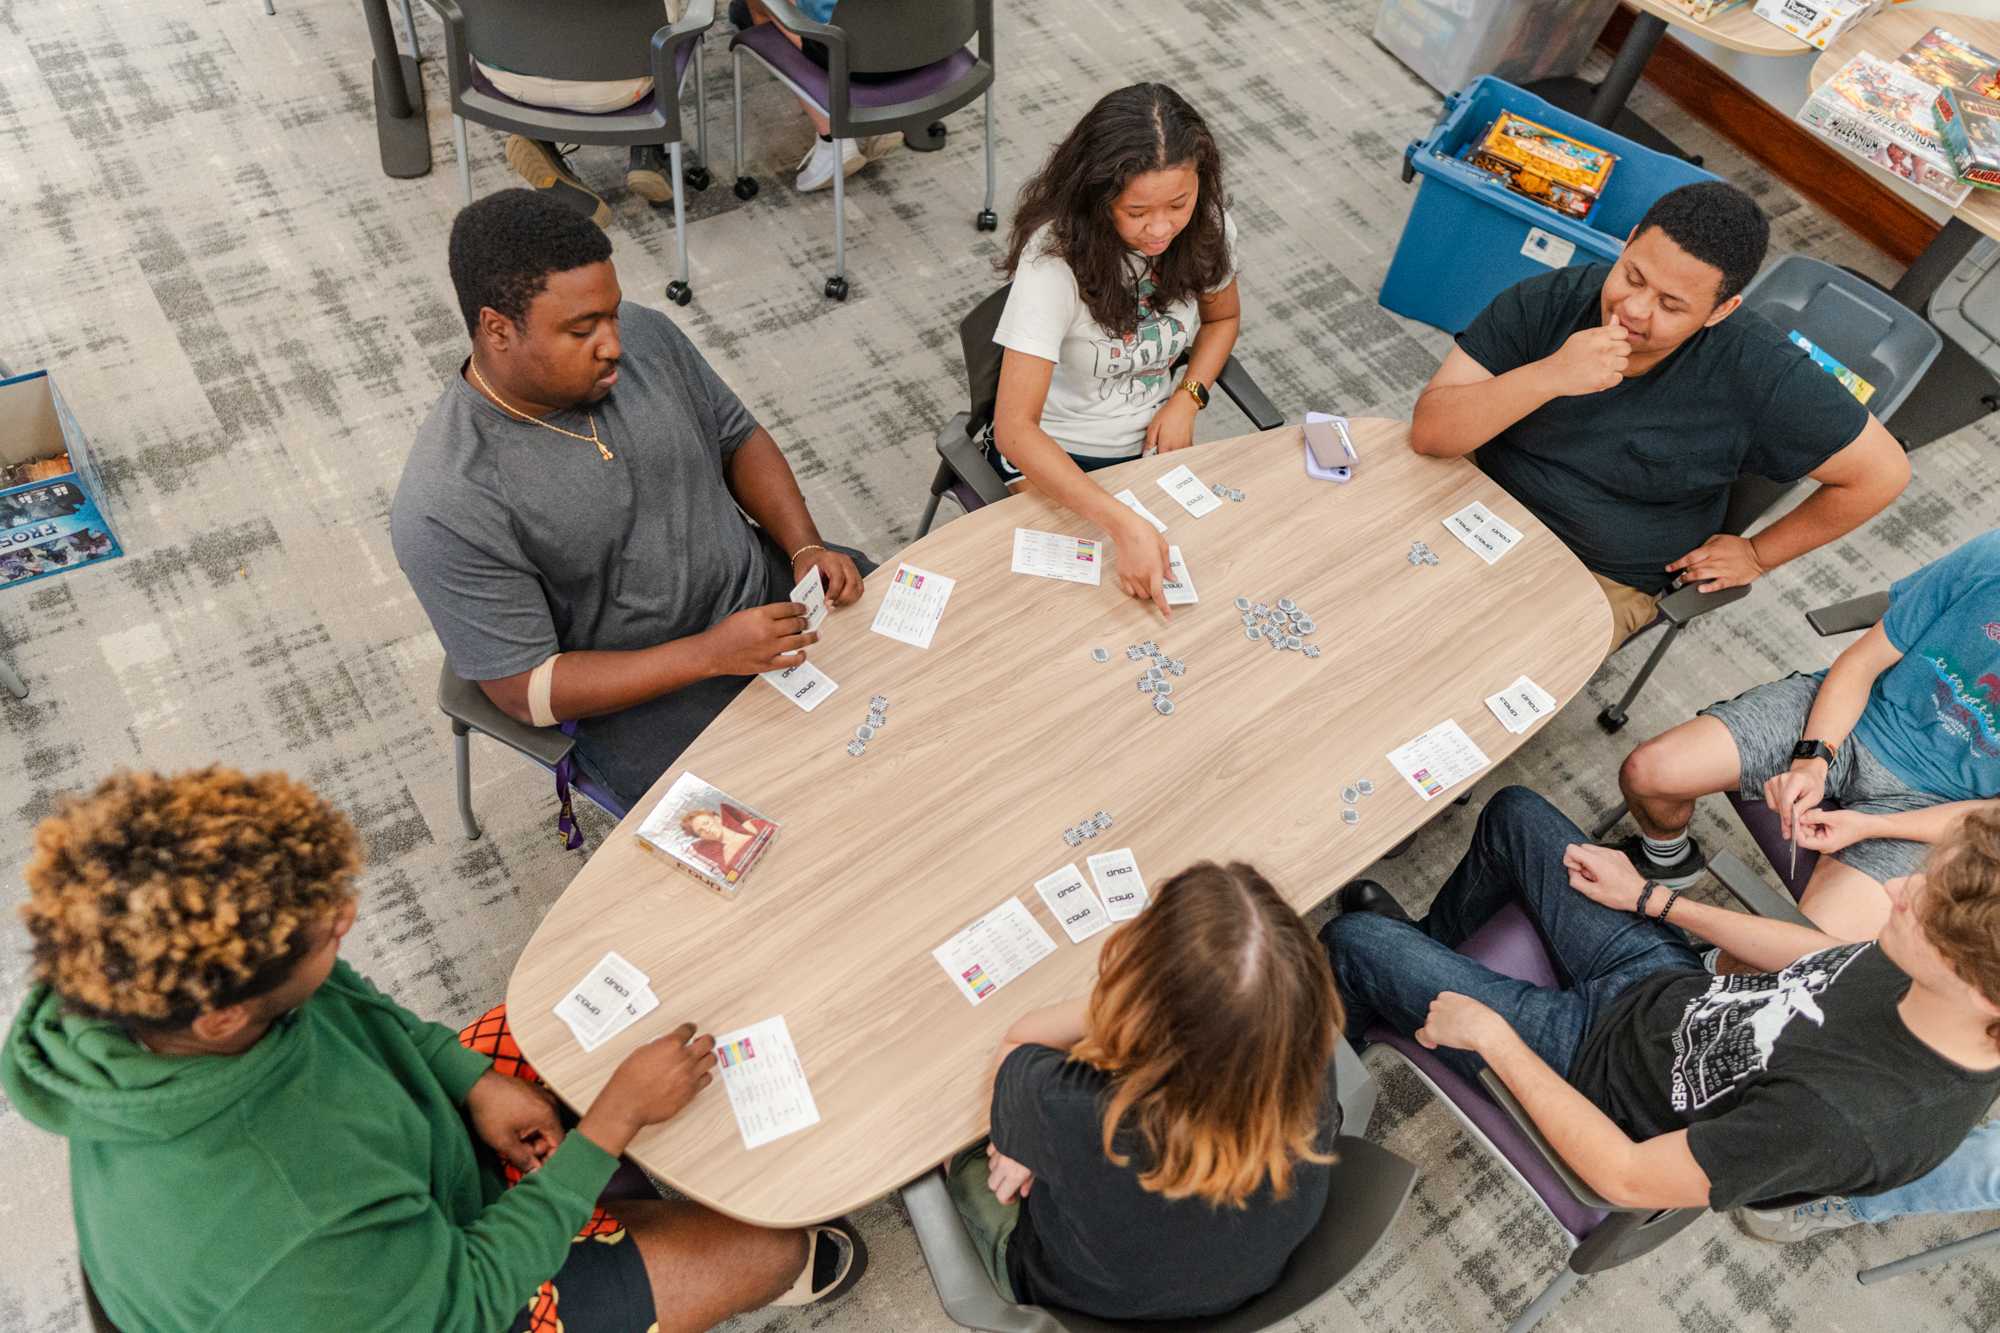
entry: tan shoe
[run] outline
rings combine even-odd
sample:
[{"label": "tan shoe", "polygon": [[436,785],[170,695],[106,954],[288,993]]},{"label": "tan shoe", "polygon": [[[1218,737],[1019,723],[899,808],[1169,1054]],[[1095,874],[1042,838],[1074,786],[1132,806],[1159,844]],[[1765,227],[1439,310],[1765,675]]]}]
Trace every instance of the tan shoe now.
[{"label": "tan shoe", "polygon": [[860,141],[862,155],[870,162],[879,160],[902,148],[904,144],[903,134],[899,131],[865,138]]},{"label": "tan shoe", "polygon": [[533,188],[546,193],[602,227],[607,227],[612,213],[604,200],[586,186],[567,166],[548,144],[511,134],[505,144],[505,155],[509,165]]},{"label": "tan shoe", "polygon": [[664,149],[656,144],[631,150],[625,181],[630,191],[655,207],[672,202],[671,164]]}]

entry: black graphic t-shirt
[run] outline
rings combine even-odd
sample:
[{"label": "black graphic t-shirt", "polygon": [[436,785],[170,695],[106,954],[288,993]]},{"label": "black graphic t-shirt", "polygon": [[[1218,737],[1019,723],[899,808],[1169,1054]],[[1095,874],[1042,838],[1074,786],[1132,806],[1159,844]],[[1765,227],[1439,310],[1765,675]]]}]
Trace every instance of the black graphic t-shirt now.
[{"label": "black graphic t-shirt", "polygon": [[1588,1033],[1570,1071],[1570,1081],[1637,1140],[1688,1128],[1690,1149],[1710,1180],[1710,1206],[1719,1210],[1748,1204],[1783,1205],[1828,1195],[1875,1194],[1909,1183],[1936,1167],[1983,1117],[2000,1093],[2000,1071],[1970,1072],[1936,1053],[1908,1030],[1897,1011],[1911,979],[1872,943],[1820,950],[1773,974],[1714,976],[1698,971],[1667,971],[1645,978],[1624,992]]}]

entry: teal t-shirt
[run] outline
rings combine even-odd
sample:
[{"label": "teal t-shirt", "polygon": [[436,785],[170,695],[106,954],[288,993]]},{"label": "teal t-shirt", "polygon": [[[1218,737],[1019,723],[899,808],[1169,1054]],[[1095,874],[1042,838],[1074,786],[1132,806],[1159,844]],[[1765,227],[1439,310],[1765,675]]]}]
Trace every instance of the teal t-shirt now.
[{"label": "teal t-shirt", "polygon": [[2000,798],[2000,528],[1972,540],[1894,584],[1882,628],[1903,657],[1878,677],[1853,734],[1897,776],[1914,788],[1953,801]]},{"label": "teal t-shirt", "polygon": [[796,0],[797,8],[810,20],[821,23],[829,23],[838,0]]}]

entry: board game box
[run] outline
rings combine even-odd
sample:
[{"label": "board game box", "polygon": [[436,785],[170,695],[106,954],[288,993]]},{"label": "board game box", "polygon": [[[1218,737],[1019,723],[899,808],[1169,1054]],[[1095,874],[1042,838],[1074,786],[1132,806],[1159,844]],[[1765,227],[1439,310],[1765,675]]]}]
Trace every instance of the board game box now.
[{"label": "board game box", "polygon": [[1697,21],[1709,21],[1723,14],[1750,4],[1753,0],[1667,0],[1674,8],[1684,12]]},{"label": "board game box", "polygon": [[1789,330],[1788,339],[1806,352],[1815,363],[1834,377],[1859,403],[1866,404],[1875,392],[1875,386],[1796,330]]},{"label": "board game box", "polygon": [[1897,63],[1907,68],[1918,78],[1936,88],[1961,88],[1985,98],[2000,98],[2000,59],[1979,48],[1941,27],[1934,27],[1898,57]]},{"label": "board game box", "polygon": [[1957,88],[1947,87],[1940,90],[1934,104],[1934,112],[1939,133],[1951,164],[1961,179],[1983,189],[2000,190],[2000,102]]},{"label": "board game box", "polygon": [[1937,131],[1933,107],[1938,91],[1905,68],[1860,52],[1811,95],[1796,117],[1807,127],[1847,151],[1872,162],[1955,208],[1970,192],[1970,186],[1959,179]]},{"label": "board game box", "polygon": [[1883,0],[1758,0],[1753,13],[1790,33],[1814,48],[1824,50],[1843,33],[1853,28],[1882,6]]},{"label": "board game box", "polygon": [[1616,161],[1616,155],[1511,112],[1504,112],[1467,148],[1466,162],[1501,179],[1516,192],[1573,217],[1584,219],[1596,205]]},{"label": "board game box", "polygon": [[643,844],[710,887],[732,897],[767,848],[779,825],[743,802],[736,800],[692,774],[683,772],[640,825],[636,835]]}]

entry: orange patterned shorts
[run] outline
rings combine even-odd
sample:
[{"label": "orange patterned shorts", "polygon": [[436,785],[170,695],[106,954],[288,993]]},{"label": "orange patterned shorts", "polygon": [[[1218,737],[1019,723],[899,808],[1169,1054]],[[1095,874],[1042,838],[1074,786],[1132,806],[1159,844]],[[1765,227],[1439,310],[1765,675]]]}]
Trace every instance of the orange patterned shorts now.
[{"label": "orange patterned shorts", "polygon": [[[511,1325],[508,1333],[656,1333],[656,1307],[642,1257],[621,1223],[600,1206],[573,1238],[570,1255],[553,1279],[542,1284]],[[490,1057],[497,1072],[538,1085],[540,1080],[512,1038],[504,1004],[493,1008],[459,1032],[461,1045]],[[501,1169],[510,1187],[522,1179],[520,1171],[502,1162]]]}]

